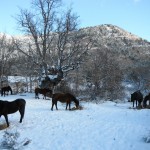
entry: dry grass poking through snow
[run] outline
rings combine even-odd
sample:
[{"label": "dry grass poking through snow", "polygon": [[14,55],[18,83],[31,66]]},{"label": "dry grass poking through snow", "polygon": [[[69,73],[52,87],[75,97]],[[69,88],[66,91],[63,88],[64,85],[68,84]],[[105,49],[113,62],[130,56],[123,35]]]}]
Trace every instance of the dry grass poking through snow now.
[{"label": "dry grass poking through snow", "polygon": [[71,111],[78,110],[83,110],[84,109],[83,106],[79,106],[78,108],[75,107],[71,108]]},{"label": "dry grass poking through snow", "polygon": [[0,124],[0,130],[6,129],[7,128],[7,124],[3,123],[5,124]]}]

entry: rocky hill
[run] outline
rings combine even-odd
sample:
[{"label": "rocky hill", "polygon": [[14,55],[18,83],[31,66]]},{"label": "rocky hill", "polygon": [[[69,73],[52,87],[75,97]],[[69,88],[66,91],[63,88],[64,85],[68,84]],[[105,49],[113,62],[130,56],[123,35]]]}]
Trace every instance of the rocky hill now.
[{"label": "rocky hill", "polygon": [[[107,49],[108,50],[116,56],[115,59],[117,59],[119,61],[120,65],[127,66],[125,67],[134,66],[145,65],[150,66],[150,42],[143,39],[117,26],[109,24],[103,24],[105,25],[101,25],[92,27],[82,28],[76,32],[82,33],[80,34],[86,38],[86,35],[90,36],[88,35],[90,34],[94,42],[94,45],[91,50],[91,54],[95,49],[105,50]],[[19,39],[25,39],[28,37],[26,36],[17,36],[14,38]],[[8,34],[7,36],[8,40],[10,37]],[[1,38],[3,34],[0,34],[0,36]]]},{"label": "rocky hill", "polygon": [[85,33],[90,33],[92,37],[93,40],[95,40],[95,44],[93,48],[93,50],[96,49],[108,49],[112,52],[115,53],[116,57],[120,62],[120,64],[124,65],[125,66],[129,66],[129,65],[133,66],[133,64],[138,65],[139,65],[144,62],[144,65],[149,65],[150,67],[150,42],[147,41],[135,35],[124,30],[119,27],[113,25],[107,24],[103,24],[105,25],[99,25],[99,26],[83,28],[79,30]]}]

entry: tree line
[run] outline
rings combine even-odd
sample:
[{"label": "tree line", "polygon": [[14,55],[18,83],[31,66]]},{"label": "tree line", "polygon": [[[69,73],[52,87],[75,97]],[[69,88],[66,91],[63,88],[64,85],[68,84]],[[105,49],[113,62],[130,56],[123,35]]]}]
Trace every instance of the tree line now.
[{"label": "tree line", "polygon": [[[123,97],[124,88],[122,84],[126,74],[130,80],[137,84],[136,80],[140,80],[140,87],[145,81],[140,79],[143,74],[137,69],[143,70],[142,67],[136,67],[135,69],[128,71],[121,68],[115,54],[108,48],[103,45],[99,44],[98,39],[94,39],[90,31],[86,32],[79,29],[79,17],[74,13],[72,8],[62,11],[61,0],[35,0],[31,2],[32,9],[20,9],[20,13],[16,17],[18,27],[24,35],[23,37],[8,37],[4,33],[0,38],[0,76],[2,81],[4,76],[15,75],[30,77],[30,89],[32,89],[32,83],[33,79],[37,78],[39,87],[49,87],[61,90],[70,90],[78,94],[89,95],[94,101],[97,96],[108,99],[114,99]],[[55,76],[55,78],[49,78],[50,75]]]}]

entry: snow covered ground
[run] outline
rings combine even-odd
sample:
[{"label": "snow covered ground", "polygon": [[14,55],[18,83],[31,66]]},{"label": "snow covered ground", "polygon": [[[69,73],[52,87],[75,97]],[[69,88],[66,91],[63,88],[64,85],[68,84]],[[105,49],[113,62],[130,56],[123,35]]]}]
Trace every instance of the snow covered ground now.
[{"label": "snow covered ground", "polygon": [[[95,104],[81,101],[83,102],[79,103],[83,106],[83,110],[67,111],[65,109],[65,105],[61,103],[58,103],[58,111],[56,111],[54,106],[54,111],[50,111],[51,105],[51,100],[43,100],[42,97],[38,100],[34,98],[34,94],[27,94],[23,95],[10,95],[5,97],[1,97],[1,100],[7,100],[11,101],[20,98],[24,98],[26,101],[26,111],[23,123],[19,123],[20,116],[19,112],[9,115],[10,128],[5,129],[0,131],[0,139],[1,145],[4,140],[4,136],[6,133],[18,133],[20,135],[16,141],[14,148],[29,150],[150,150],[150,109],[135,110],[137,109],[128,109],[133,105],[130,103],[119,103],[107,102],[100,104]],[[0,124],[4,124],[5,120],[3,116],[0,119]],[[74,107],[74,104],[71,106]]]}]

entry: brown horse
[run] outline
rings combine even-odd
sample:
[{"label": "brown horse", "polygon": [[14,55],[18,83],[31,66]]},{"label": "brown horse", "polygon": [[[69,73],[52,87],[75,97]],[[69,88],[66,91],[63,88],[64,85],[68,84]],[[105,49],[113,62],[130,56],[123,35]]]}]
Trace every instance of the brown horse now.
[{"label": "brown horse", "polygon": [[51,110],[53,110],[53,106],[55,105],[56,106],[56,110],[58,110],[57,105],[57,101],[59,101],[63,103],[66,103],[66,111],[69,104],[69,110],[71,110],[71,107],[70,109],[72,100],[75,104],[77,109],[79,106],[79,101],[75,98],[76,97],[69,93],[63,94],[65,93],[55,93],[54,95],[53,93],[52,100],[52,105]]},{"label": "brown horse", "polygon": [[8,116],[8,114],[11,114],[17,112],[19,110],[21,116],[20,119],[20,123],[21,123],[24,116],[25,110],[26,101],[23,99],[17,99],[11,102],[7,101],[4,101],[0,100],[0,118],[2,114],[5,118],[7,125],[7,127],[9,127]]},{"label": "brown horse", "polygon": [[147,101],[149,101],[149,106],[150,104],[150,93],[147,95],[146,95],[143,101],[143,107],[146,108],[147,106]]},{"label": "brown horse", "polygon": [[[8,93],[10,90],[12,96],[12,90],[10,86],[5,86],[7,87],[2,87],[1,90],[1,96],[5,96],[6,95],[5,91],[6,92]],[[7,95],[8,95],[8,94],[7,93]]]},{"label": "brown horse", "polygon": [[137,103],[138,101],[138,106],[141,106],[141,104],[143,100],[143,94],[139,91],[137,91],[132,94],[131,95],[131,102],[133,102],[133,108],[134,106],[134,101],[136,101],[136,106],[137,108]]},{"label": "brown horse", "polygon": [[52,95],[52,90],[51,90],[47,88],[42,88],[44,89],[40,88],[35,88],[35,99],[38,98],[39,100],[39,98],[38,94],[42,94],[44,96],[43,99],[45,98],[46,100],[46,94],[49,93],[47,94]]}]

